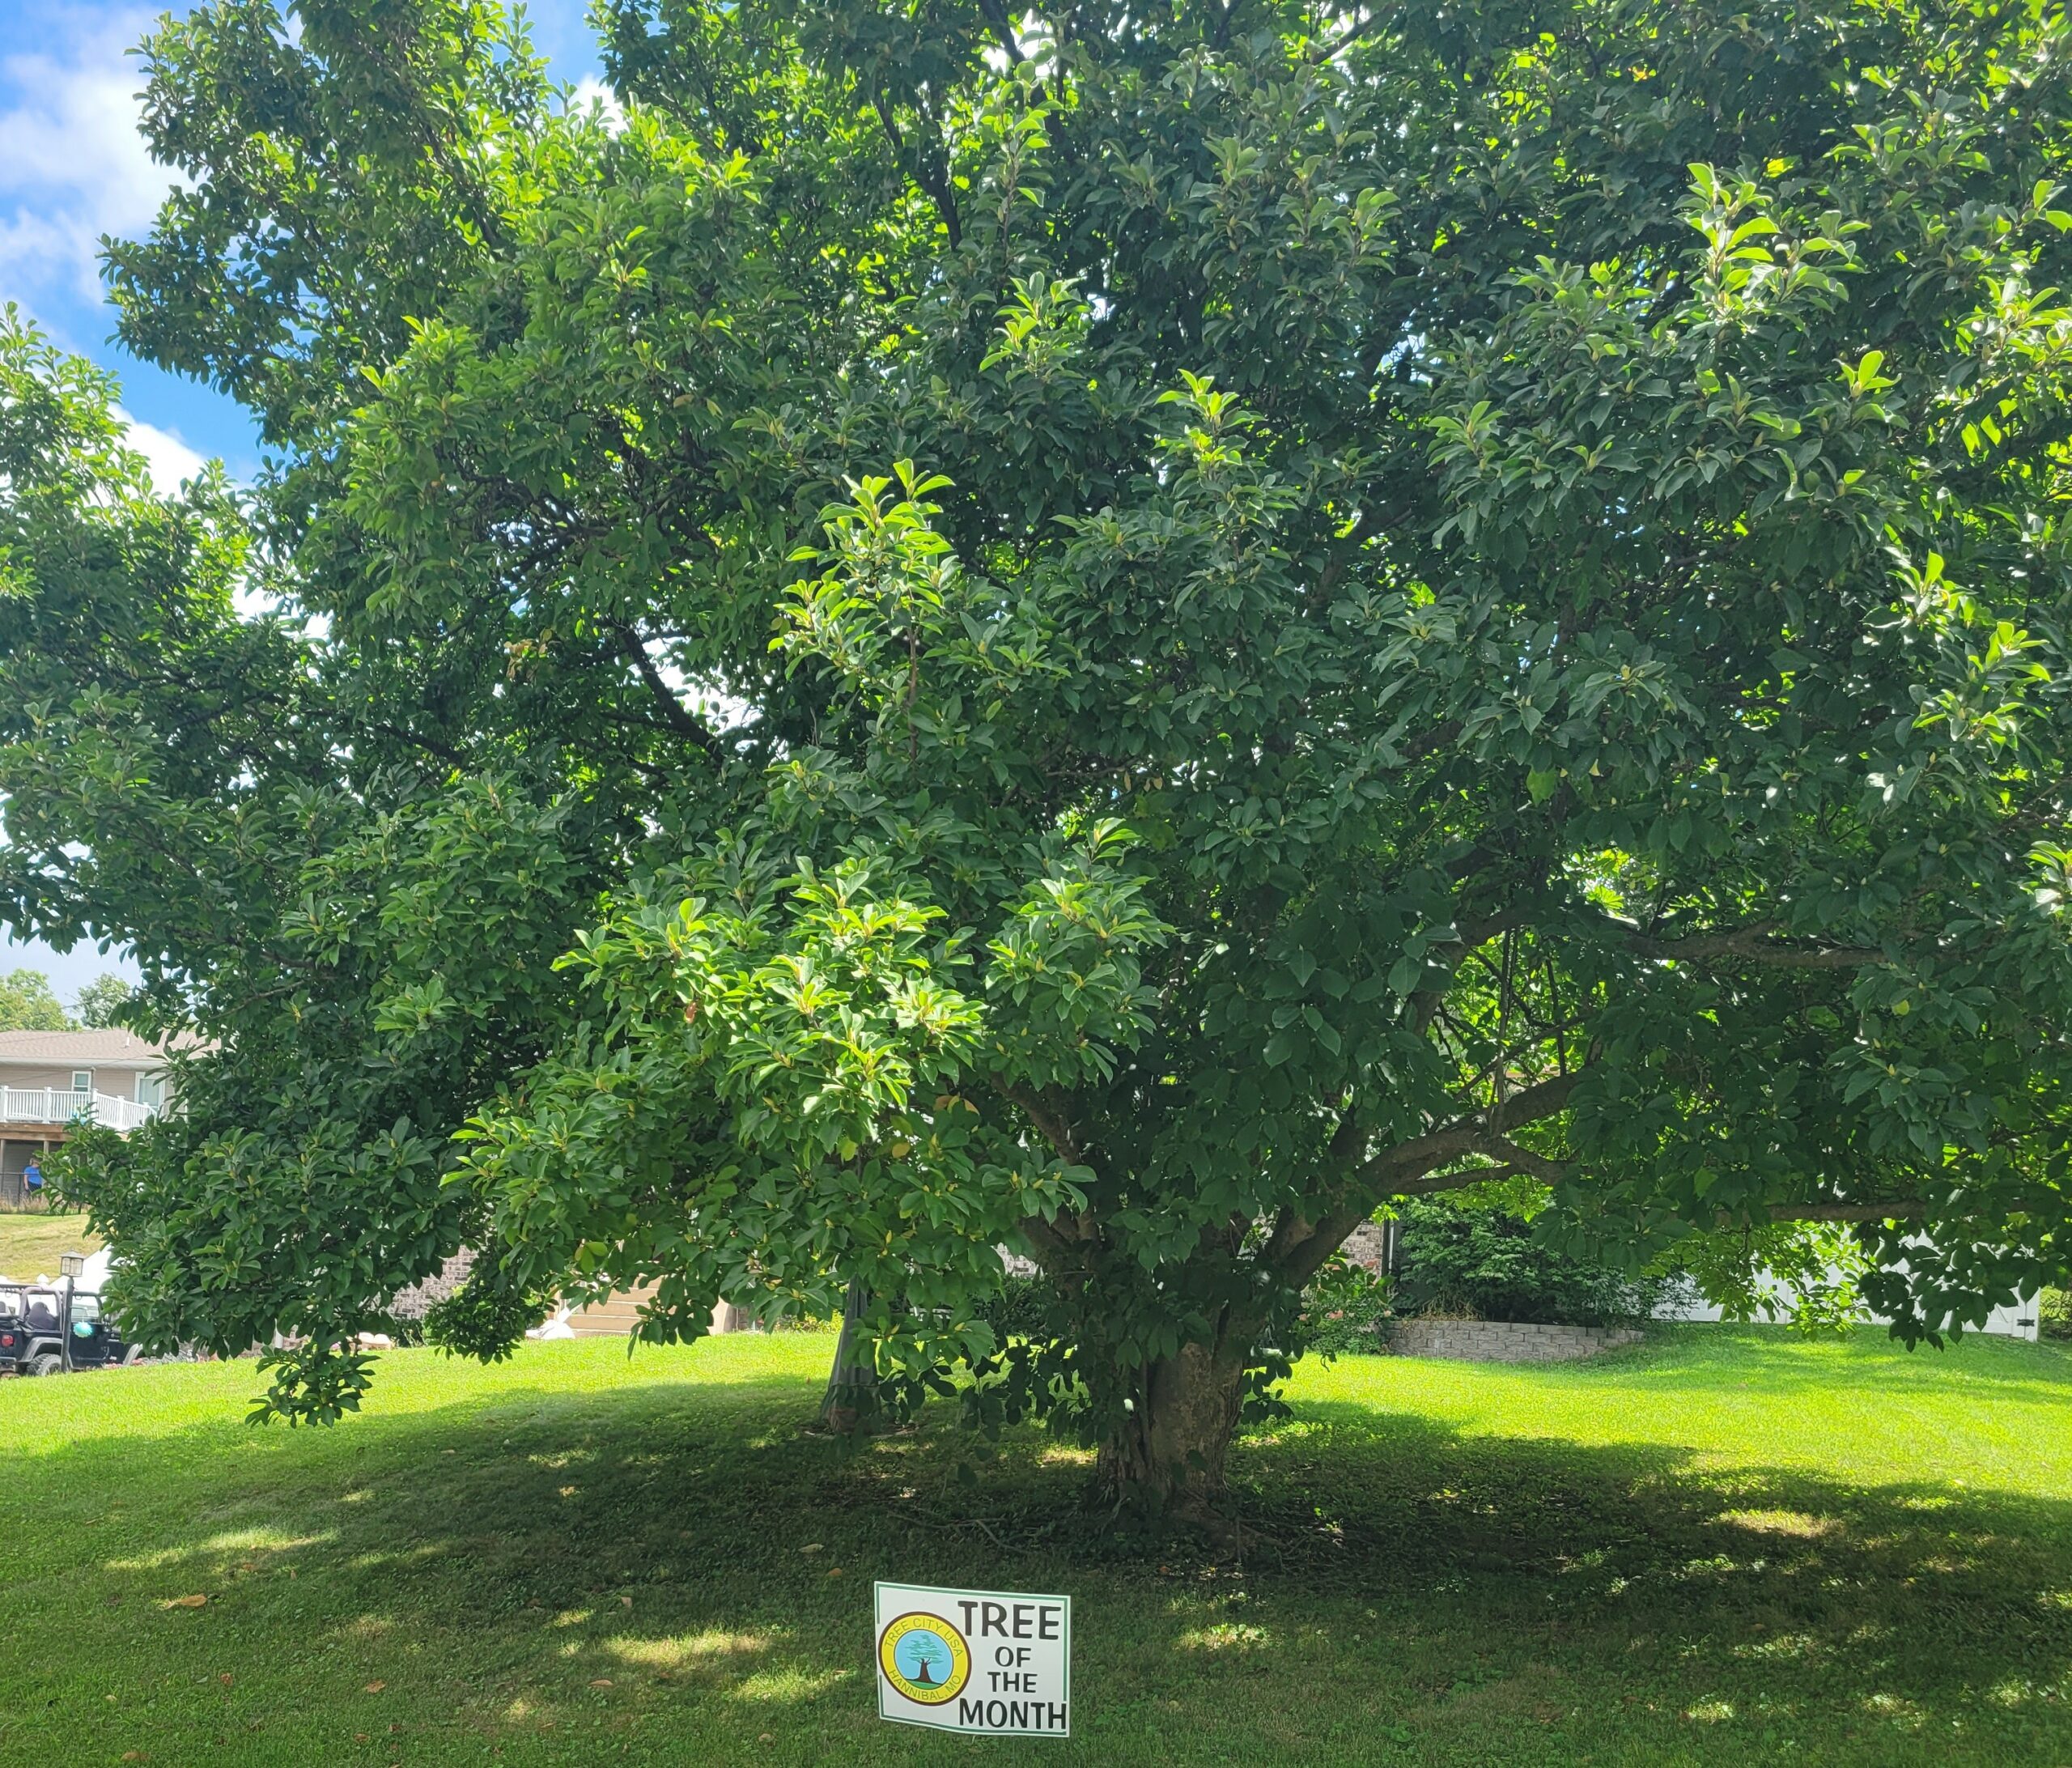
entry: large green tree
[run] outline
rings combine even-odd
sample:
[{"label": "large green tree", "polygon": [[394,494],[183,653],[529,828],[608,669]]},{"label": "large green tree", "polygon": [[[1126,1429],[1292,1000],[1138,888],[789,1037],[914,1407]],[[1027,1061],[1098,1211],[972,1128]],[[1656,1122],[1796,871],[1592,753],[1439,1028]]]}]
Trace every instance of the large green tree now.
[{"label": "large green tree", "polygon": [[[214,1040],[184,1078],[185,1115],[83,1146],[68,1180],[130,1257],[122,1298],[146,1334],[237,1346],[279,1326],[308,1340],[276,1365],[275,1409],[333,1416],[367,1379],[338,1341],[464,1240],[483,1248],[482,1298],[652,1278],[651,1336],[694,1335],[717,1298],[765,1312],[854,1294],[882,1373],[1081,1429],[1119,1496],[1212,1503],[1232,1430],[1276,1372],[1292,1301],[1352,1227],[1387,1199],[1522,1175],[1549,1188],[1541,1229],[1644,1257],[1686,1233],[1853,1222],[1876,1264],[1865,1290],[1910,1337],[1947,1332],[2068,1262],[2067,672],[2068,28],[2042,4],[1484,0],[1445,7],[1280,3],[607,0],[597,10],[616,108],[569,109],[493,6],[450,1],[217,1],[151,40],[147,132],[185,176],[151,237],[110,251],[125,337],[249,404],[276,454],[243,569],[285,612],[91,644],[64,597],[2,599],[0,911],[62,936],[91,924],[134,941],[151,1012]],[[1004,1244],[1035,1258],[1057,1295],[1053,1337],[998,1346],[977,1318]]]},{"label": "large green tree", "polygon": [[0,1031],[65,1031],[76,1028],[44,973],[27,968],[19,968],[0,976]]}]

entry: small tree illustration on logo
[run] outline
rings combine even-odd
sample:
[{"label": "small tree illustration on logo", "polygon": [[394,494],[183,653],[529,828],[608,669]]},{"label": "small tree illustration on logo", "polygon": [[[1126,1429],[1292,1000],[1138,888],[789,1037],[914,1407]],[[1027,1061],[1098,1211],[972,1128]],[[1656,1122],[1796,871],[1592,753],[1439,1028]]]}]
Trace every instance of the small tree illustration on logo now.
[{"label": "small tree illustration on logo", "polygon": [[933,1614],[912,1611],[890,1622],[881,1634],[877,1654],[888,1689],[925,1706],[935,1706],[954,1698],[969,1681],[972,1664],[966,1642],[953,1626]]},{"label": "small tree illustration on logo", "polygon": [[915,1668],[910,1679],[919,1686],[935,1686],[939,1680],[932,1672],[934,1666],[945,1660],[946,1655],[940,1643],[931,1634],[922,1633],[911,1635],[912,1655],[915,1662]]}]

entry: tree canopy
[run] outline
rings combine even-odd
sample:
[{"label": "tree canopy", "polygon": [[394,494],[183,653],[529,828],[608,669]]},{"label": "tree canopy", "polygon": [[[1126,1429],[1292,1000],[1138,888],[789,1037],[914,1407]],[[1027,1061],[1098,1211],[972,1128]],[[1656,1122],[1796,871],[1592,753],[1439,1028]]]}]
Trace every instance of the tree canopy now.
[{"label": "tree canopy", "polygon": [[[613,107],[571,105],[496,6],[467,1],[217,1],[148,42],[150,142],[185,175],[150,237],[108,253],[125,339],[248,403],[277,460],[243,512],[212,479],[168,502],[133,485],[83,372],[8,345],[0,661],[0,912],[61,937],[113,929],[138,950],[146,1013],[213,1042],[184,1064],[183,1111],[121,1143],[86,1137],[66,1179],[129,1257],[121,1298],[146,1337],[240,1348],[278,1327],[308,1341],[275,1362],[274,1409],[331,1417],[368,1379],[342,1340],[465,1241],[492,1290],[653,1280],[650,1336],[694,1336],[719,1298],[766,1315],[862,1288],[880,1368],[915,1387],[957,1381],[988,1416],[1047,1411],[1093,1439],[1120,1494],[1212,1494],[1240,1409],[1272,1380],[1292,1301],[1353,1226],[1390,1199],[1521,1175],[1548,1188],[1540,1231],[1643,1259],[1692,1231],[1760,1236],[1795,1218],[1857,1224],[1870,1298],[1911,1338],[1955,1330],[2068,1263],[2067,432],[2067,23],[2041,5],[1948,0],[1743,9],[1701,0],[1485,0],[1446,7],[1175,0],[1160,5],[609,0],[598,9]],[[1004,1244],[1035,1258],[1058,1294],[1055,1341],[998,1345],[976,1316]],[[238,582],[282,611],[239,619]]]},{"label": "tree canopy", "polygon": [[73,1022],[44,973],[23,967],[0,977],[0,1031],[63,1031],[73,1028]]},{"label": "tree canopy", "polygon": [[51,1031],[106,1028],[117,1025],[118,1014],[132,996],[132,987],[117,975],[105,973],[83,988],[74,1004],[77,1017],[67,1011],[45,973],[23,967],[0,977],[0,1031],[24,1030]]},{"label": "tree canopy", "polygon": [[134,992],[131,984],[113,973],[104,973],[82,988],[74,1004],[80,1024],[87,1029],[104,1029],[115,1026]]}]

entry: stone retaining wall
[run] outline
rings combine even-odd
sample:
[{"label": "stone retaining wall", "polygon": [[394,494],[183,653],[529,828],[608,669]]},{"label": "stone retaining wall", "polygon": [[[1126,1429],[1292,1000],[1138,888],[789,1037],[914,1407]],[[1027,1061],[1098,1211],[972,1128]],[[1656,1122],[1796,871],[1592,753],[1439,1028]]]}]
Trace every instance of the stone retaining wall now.
[{"label": "stone retaining wall", "polygon": [[1434,1319],[1397,1321],[1388,1329],[1387,1348],[1394,1354],[1449,1360],[1506,1362],[1524,1362],[1573,1360],[1642,1341],[1645,1333],[1635,1328],[1535,1324],[1507,1322]]}]

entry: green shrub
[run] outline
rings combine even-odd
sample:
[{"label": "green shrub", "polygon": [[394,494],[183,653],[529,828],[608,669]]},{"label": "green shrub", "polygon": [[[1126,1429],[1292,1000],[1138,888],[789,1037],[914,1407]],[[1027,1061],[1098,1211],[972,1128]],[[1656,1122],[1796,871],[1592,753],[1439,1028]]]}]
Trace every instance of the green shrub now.
[{"label": "green shrub", "polygon": [[2048,1339],[2072,1341],[2072,1290],[2046,1288],[2041,1291],[2038,1303],[2038,1325],[2040,1336]]},{"label": "green shrub", "polygon": [[1389,1281],[1341,1257],[1333,1257],[1305,1293],[1298,1337],[1299,1350],[1329,1355],[1378,1354],[1384,1349],[1380,1331],[1389,1314]]},{"label": "green shrub", "polygon": [[551,1295],[512,1286],[492,1263],[479,1261],[464,1286],[430,1308],[423,1318],[424,1340],[447,1353],[490,1362],[508,1357],[529,1330],[545,1320],[554,1307]]},{"label": "green shrub", "polygon": [[842,1310],[838,1307],[822,1311],[805,1309],[781,1313],[768,1322],[770,1329],[779,1332],[817,1332],[839,1326],[843,1317]]},{"label": "green shrub", "polygon": [[1048,1279],[1040,1275],[1027,1276],[1009,1274],[1004,1277],[1000,1291],[978,1307],[974,1316],[991,1328],[998,1343],[1004,1345],[1016,1338],[1044,1343],[1059,1336],[1061,1324],[1051,1317],[1058,1298]]},{"label": "green shrub", "polygon": [[1667,1285],[1660,1277],[1637,1277],[1551,1250],[1537,1241],[1531,1222],[1509,1209],[1430,1198],[1406,1203],[1396,1212],[1402,1227],[1393,1305],[1397,1315],[1454,1316],[1532,1324],[1603,1325],[1629,1324],[1649,1317]]}]

